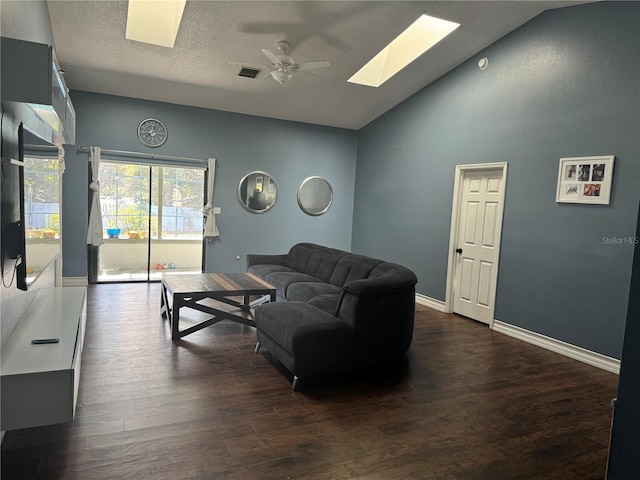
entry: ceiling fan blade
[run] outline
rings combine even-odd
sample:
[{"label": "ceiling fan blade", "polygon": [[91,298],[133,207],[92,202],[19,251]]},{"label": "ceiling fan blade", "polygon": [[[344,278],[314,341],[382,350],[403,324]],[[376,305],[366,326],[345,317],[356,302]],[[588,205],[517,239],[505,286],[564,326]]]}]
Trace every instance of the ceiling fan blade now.
[{"label": "ceiling fan blade", "polygon": [[329,67],[330,63],[327,61],[314,61],[310,62],[303,62],[297,65],[297,69],[300,70],[305,70],[322,68]]},{"label": "ceiling fan blade", "polygon": [[313,76],[315,77],[322,78],[321,76],[314,73],[312,73],[308,71],[304,70],[298,70],[300,73]]},{"label": "ceiling fan blade", "polygon": [[262,51],[267,58],[274,64],[278,64],[281,63],[279,58],[273,53],[270,51],[266,49],[262,49]]},{"label": "ceiling fan blade", "polygon": [[259,79],[265,79],[271,76],[272,73],[275,69],[276,68],[268,67],[264,72],[260,74]]}]

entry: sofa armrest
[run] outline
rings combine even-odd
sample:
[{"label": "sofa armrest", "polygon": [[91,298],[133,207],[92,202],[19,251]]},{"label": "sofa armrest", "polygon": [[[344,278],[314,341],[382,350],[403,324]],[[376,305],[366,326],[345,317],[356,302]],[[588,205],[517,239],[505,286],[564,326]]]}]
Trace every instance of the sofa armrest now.
[{"label": "sofa armrest", "polygon": [[269,265],[284,265],[286,254],[276,255],[254,254],[247,254],[246,259],[246,265],[247,269],[254,265],[268,264]]},{"label": "sofa armrest", "polygon": [[408,302],[413,305],[415,301],[415,285],[417,281],[416,276],[405,274],[397,274],[377,278],[356,280],[349,283],[343,287],[336,305],[334,315],[350,323],[353,327],[357,328],[358,323],[364,319],[373,316],[377,320],[381,320],[381,315],[376,314],[376,309],[383,308],[384,310],[393,309],[397,302],[404,304]]},{"label": "sofa armrest", "polygon": [[410,346],[412,342],[415,307],[415,276],[402,273],[349,282],[342,290],[335,312],[336,316],[354,328],[355,332],[355,367],[374,364],[382,359],[402,355]]},{"label": "sofa armrest", "polygon": [[416,277],[406,274],[396,274],[370,279],[363,279],[353,281],[344,286],[344,292],[359,297],[366,297],[392,294],[400,290],[414,287],[416,283]]}]

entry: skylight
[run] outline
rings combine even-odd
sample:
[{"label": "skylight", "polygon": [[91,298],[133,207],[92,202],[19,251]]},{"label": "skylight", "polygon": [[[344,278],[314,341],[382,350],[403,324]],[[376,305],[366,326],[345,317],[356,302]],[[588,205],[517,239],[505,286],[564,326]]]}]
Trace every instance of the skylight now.
[{"label": "skylight", "polygon": [[378,87],[436,44],[460,26],[460,24],[441,19],[423,14],[411,25],[349,79],[348,82],[374,87]]},{"label": "skylight", "polygon": [[185,6],[187,0],[129,0],[126,31],[125,38],[131,40],[167,47],[173,48],[175,42]]}]

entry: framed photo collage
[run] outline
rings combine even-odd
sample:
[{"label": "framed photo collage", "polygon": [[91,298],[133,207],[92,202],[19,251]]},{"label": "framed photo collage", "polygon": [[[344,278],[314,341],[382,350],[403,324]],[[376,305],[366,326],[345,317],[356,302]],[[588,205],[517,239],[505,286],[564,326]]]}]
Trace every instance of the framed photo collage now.
[{"label": "framed photo collage", "polygon": [[614,155],[608,156],[560,158],[557,188],[556,202],[598,204],[609,204],[614,162]]}]

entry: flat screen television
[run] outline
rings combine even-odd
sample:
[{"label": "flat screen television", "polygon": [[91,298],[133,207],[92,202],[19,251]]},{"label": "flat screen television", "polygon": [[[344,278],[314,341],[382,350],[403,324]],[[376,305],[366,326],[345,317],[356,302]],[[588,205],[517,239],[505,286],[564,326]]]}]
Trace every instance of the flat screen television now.
[{"label": "flat screen television", "polygon": [[1,196],[1,269],[3,286],[11,288],[13,284],[20,290],[27,290],[27,280],[25,234],[24,185],[24,131],[22,123],[17,127],[17,134],[11,121],[7,118],[6,126],[3,121],[2,130]]}]

